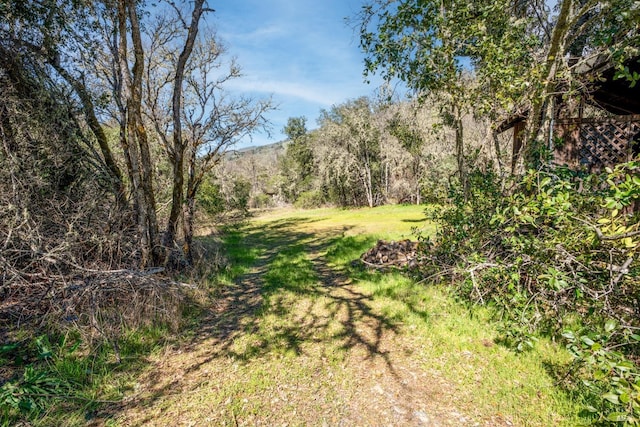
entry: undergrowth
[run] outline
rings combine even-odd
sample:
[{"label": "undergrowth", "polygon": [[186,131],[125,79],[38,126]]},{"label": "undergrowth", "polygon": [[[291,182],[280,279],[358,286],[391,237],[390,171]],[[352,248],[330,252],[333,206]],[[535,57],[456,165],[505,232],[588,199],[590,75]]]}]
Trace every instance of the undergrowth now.
[{"label": "undergrowth", "polygon": [[118,342],[117,353],[113,346],[106,342],[90,347],[78,331],[69,331],[63,334],[53,333],[25,337],[0,346],[0,364],[13,373],[0,387],[0,425],[7,426],[24,424],[37,426],[84,425],[98,415],[99,411],[108,411],[105,407],[119,404],[125,392],[133,387],[132,377],[145,365],[143,356],[160,348],[167,334],[167,328],[162,326],[150,326],[123,333]]},{"label": "undergrowth", "polygon": [[640,194],[639,162],[630,162],[600,174],[580,175],[564,169],[530,171],[509,195],[504,194],[497,178],[489,173],[472,173],[472,192],[466,199],[460,194],[453,194],[453,204],[429,213],[439,225],[436,237],[423,239],[425,248],[420,276],[437,279],[445,275],[451,277],[455,292],[462,300],[492,306],[503,324],[501,342],[519,351],[525,351],[536,344],[537,337],[544,336],[563,342],[574,357],[572,364],[554,368],[558,385],[587,399],[583,414],[585,421],[603,425],[640,425],[640,370],[637,363],[640,353],[640,317],[638,312],[640,287],[637,253],[640,243],[639,216],[634,206]]},{"label": "undergrowth", "polygon": [[[40,324],[28,323],[19,328],[2,330],[0,349],[0,426],[26,425],[41,426],[83,426],[94,419],[108,419],[119,410],[125,393],[133,389],[137,376],[146,365],[148,356],[172,343],[188,337],[199,323],[204,305],[208,302],[208,292],[200,286],[182,285],[168,277],[154,279],[131,272],[130,282],[121,283],[113,281],[110,288],[104,287],[98,292],[82,292],[66,308],[66,315],[61,323],[58,310],[40,320]],[[202,263],[208,260],[212,265],[196,265],[189,280],[194,283],[207,280],[225,261],[203,245]],[[92,289],[96,284],[88,283],[86,289]]]}]

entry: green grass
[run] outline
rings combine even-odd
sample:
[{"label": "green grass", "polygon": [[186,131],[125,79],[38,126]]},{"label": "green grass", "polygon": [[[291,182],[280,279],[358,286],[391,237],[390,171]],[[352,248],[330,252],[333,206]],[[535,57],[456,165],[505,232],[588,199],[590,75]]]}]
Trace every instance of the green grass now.
[{"label": "green grass", "polygon": [[[160,354],[169,331],[160,327],[125,333],[118,344],[123,363],[116,364],[113,349],[107,342],[93,355],[73,346],[72,336],[57,350],[57,355],[44,365],[49,374],[76,384],[75,394],[85,400],[60,401],[47,416],[34,419],[33,425],[83,425],[100,412],[96,400],[119,400],[141,386],[139,376],[145,367],[159,365],[156,380],[165,384],[157,391],[153,382],[148,396],[137,395],[141,402],[122,415],[133,419],[133,424],[181,424],[186,418],[197,425],[280,424],[308,425],[341,423],[347,409],[363,398],[362,384],[375,384],[385,377],[354,364],[359,360],[383,360],[385,353],[374,339],[373,326],[390,333],[392,343],[398,347],[393,360],[403,366],[417,367],[436,385],[439,397],[423,396],[446,408],[454,408],[471,422],[536,426],[579,425],[578,404],[554,385],[549,366],[562,366],[570,360],[568,353],[542,338],[531,351],[518,354],[497,343],[499,325],[488,309],[464,307],[451,295],[446,284],[428,287],[397,272],[384,273],[368,271],[354,262],[378,240],[413,238],[416,227],[428,234],[434,227],[425,222],[424,207],[392,206],[353,210],[330,209],[273,211],[242,224],[225,227],[222,239],[231,266],[217,274],[208,289],[222,299],[226,290],[242,292],[249,278],[259,282],[262,305],[246,310],[241,299],[219,316],[229,321],[221,341],[212,340],[198,330],[209,327],[215,337],[215,326],[191,321],[190,350]],[[382,421],[362,418],[361,424],[374,424]],[[190,316],[200,316],[201,310],[192,310]],[[108,424],[121,425],[116,417]],[[358,402],[365,409],[370,401]]]},{"label": "green grass", "polygon": [[[353,262],[379,239],[399,239],[412,237],[414,227],[428,233],[433,227],[424,223],[423,208],[412,206],[395,206],[351,211],[335,209],[322,209],[299,211],[276,211],[255,219],[241,231],[246,251],[251,243],[260,242],[267,248],[280,242],[288,242],[270,262],[265,276],[265,303],[259,313],[259,322],[234,344],[235,354],[247,363],[256,358],[261,360],[261,368],[270,371],[285,371],[288,378],[304,378],[309,368],[308,362],[300,363],[301,354],[316,354],[319,342],[325,347],[317,357],[329,357],[335,367],[343,363],[347,348],[344,343],[349,332],[335,319],[344,306],[321,291],[306,245],[319,249],[331,267],[355,282],[362,293],[371,297],[371,309],[395,325],[400,325],[403,335],[421,349],[408,356],[420,362],[423,368],[452,385],[452,393],[460,410],[481,421],[497,417],[510,420],[518,425],[575,425],[581,422],[576,415],[580,407],[555,385],[546,367],[565,364],[571,359],[567,353],[547,340],[541,339],[534,350],[519,354],[497,344],[498,328],[489,309],[468,308],[456,302],[445,285],[426,287],[399,273],[376,273],[353,266]],[[274,385],[270,383],[257,387],[264,391]],[[239,407],[234,414],[243,415]],[[252,409],[260,414],[258,405]],[[256,380],[252,372],[250,383]]]},{"label": "green grass", "polygon": [[481,308],[468,309],[455,302],[444,286],[426,288],[396,274],[381,279],[375,275],[359,281],[361,287],[374,295],[376,304],[385,315],[403,324],[404,331],[430,351],[418,354],[422,364],[456,384],[457,403],[478,415],[497,411],[522,425],[575,425],[578,420],[574,416],[580,408],[561,391],[553,386],[553,378],[545,368],[551,363],[567,363],[570,359],[569,355],[546,340],[541,340],[533,351],[519,354],[495,343],[498,332],[489,311]]},{"label": "green grass", "polygon": [[372,208],[345,209],[339,208],[325,208],[305,210],[275,210],[263,214],[251,222],[255,224],[270,223],[277,221],[285,221],[296,220],[299,225],[296,229],[300,231],[325,232],[341,232],[344,236],[373,235],[388,240],[410,238],[414,235],[414,230],[428,234],[434,230],[434,226],[426,221],[425,206],[407,205],[389,205]]},{"label": "green grass", "polygon": [[[58,333],[32,337],[22,334],[22,341],[11,351],[3,354],[3,362],[14,369],[17,376],[3,386],[8,389],[9,384],[14,384],[11,395],[23,402],[14,407],[5,395],[0,394],[0,426],[11,426],[27,420],[31,426],[83,426],[94,417],[102,402],[121,400],[126,392],[132,389],[136,377],[147,363],[143,356],[148,356],[162,348],[170,330],[161,326],[151,326],[133,331],[125,331],[117,342],[117,359],[115,348],[111,343],[105,341],[96,346],[82,341],[79,333],[69,330],[63,334]],[[34,380],[21,376],[24,371],[32,371]]]}]

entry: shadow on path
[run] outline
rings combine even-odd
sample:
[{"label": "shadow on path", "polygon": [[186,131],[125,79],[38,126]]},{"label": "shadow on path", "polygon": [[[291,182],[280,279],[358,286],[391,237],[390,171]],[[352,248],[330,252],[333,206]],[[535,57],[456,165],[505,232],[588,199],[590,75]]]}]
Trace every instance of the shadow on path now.
[{"label": "shadow on path", "polygon": [[[177,351],[191,355],[179,368],[180,374],[167,380],[165,371],[159,368],[148,374],[145,382],[151,386],[145,392],[131,398],[127,405],[131,407],[149,406],[160,399],[183,392],[191,386],[184,378],[190,376],[192,383],[205,366],[218,360],[230,358],[245,363],[276,354],[291,353],[320,359],[329,353],[340,351],[359,360],[382,361],[388,371],[399,384],[400,380],[389,353],[389,337],[398,333],[396,324],[372,308],[372,296],[360,292],[346,275],[329,265],[324,255],[341,237],[346,229],[342,227],[313,234],[301,231],[313,221],[303,218],[271,222],[266,224],[254,223],[226,231],[235,239],[237,258],[231,262],[245,263],[249,270],[224,289],[202,322],[196,334],[189,344]],[[242,255],[256,247],[258,255],[254,257]]]},{"label": "shadow on path", "polygon": [[[380,346],[383,334],[387,331],[396,331],[396,326],[388,319],[374,312],[370,304],[372,297],[357,291],[348,278],[330,266],[322,255],[346,229],[342,228],[329,230],[321,234],[309,234],[295,229],[312,221],[304,219],[297,219],[244,227],[246,239],[243,243],[247,248],[257,245],[264,250],[249,272],[238,278],[234,285],[226,288],[200,329],[192,344],[197,345],[204,341],[212,343],[210,356],[189,367],[191,372],[218,357],[231,357],[245,361],[266,355],[273,351],[303,354],[308,344],[336,344],[345,351],[354,348],[364,349],[368,358],[382,357],[392,370],[387,354]],[[235,340],[248,334],[254,334],[254,342],[242,348],[234,346]],[[266,313],[278,319],[271,322],[267,331],[260,326]],[[336,332],[329,332],[328,328],[335,328],[335,321],[341,323]],[[296,302],[311,301],[303,308]]]}]

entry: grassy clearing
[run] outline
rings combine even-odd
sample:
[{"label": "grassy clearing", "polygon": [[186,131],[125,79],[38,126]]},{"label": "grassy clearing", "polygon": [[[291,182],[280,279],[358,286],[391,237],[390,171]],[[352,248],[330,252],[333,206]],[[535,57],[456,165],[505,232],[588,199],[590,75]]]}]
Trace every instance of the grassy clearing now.
[{"label": "grassy clearing", "polygon": [[297,210],[291,209],[267,211],[254,220],[253,223],[271,223],[279,221],[289,221],[295,219],[297,224],[296,230],[315,233],[340,232],[345,236],[372,235],[381,239],[396,239],[412,238],[414,229],[424,233],[431,233],[434,229],[433,225],[426,222],[425,206],[407,205],[390,205],[377,207],[373,209],[365,208],[353,209],[327,208],[304,210]]},{"label": "grassy clearing", "polygon": [[570,356],[542,339],[533,351],[518,355],[495,342],[499,332],[486,309],[468,309],[456,302],[445,285],[427,288],[398,273],[383,274],[362,269],[352,263],[378,239],[399,239],[411,237],[413,227],[433,230],[423,224],[423,209],[412,205],[350,211],[331,209],[303,211],[273,211],[225,232],[225,241],[233,268],[219,277],[224,289],[238,291],[258,285],[262,303],[251,311],[243,298],[234,299],[225,315],[232,319],[212,327],[212,337],[203,338],[194,351],[166,357],[158,362],[163,374],[180,380],[160,380],[136,406],[148,408],[126,420],[125,424],[164,425],[169,422],[226,425],[282,424],[303,425],[346,425],[411,424],[413,414],[426,414],[443,425],[577,425],[576,406],[563,392],[555,388],[546,367],[567,362]]}]

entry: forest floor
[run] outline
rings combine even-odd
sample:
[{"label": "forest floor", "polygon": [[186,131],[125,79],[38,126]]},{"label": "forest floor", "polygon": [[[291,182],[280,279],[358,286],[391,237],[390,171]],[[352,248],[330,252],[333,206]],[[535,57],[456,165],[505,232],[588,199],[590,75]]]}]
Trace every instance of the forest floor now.
[{"label": "forest floor", "polygon": [[541,342],[537,349],[521,356],[496,343],[497,332],[486,312],[464,308],[448,294],[445,287],[425,287],[397,273],[369,272],[353,262],[380,238],[411,238],[411,227],[425,225],[423,209],[414,207],[388,207],[370,211],[290,211],[265,214],[243,225],[229,228],[221,235],[233,268],[218,280],[212,305],[191,336],[151,357],[149,366],[110,423],[122,426],[226,426],[262,425],[267,426],[452,426],[573,425],[575,409],[563,393],[555,388],[547,367],[566,362],[568,356],[549,343]]}]

